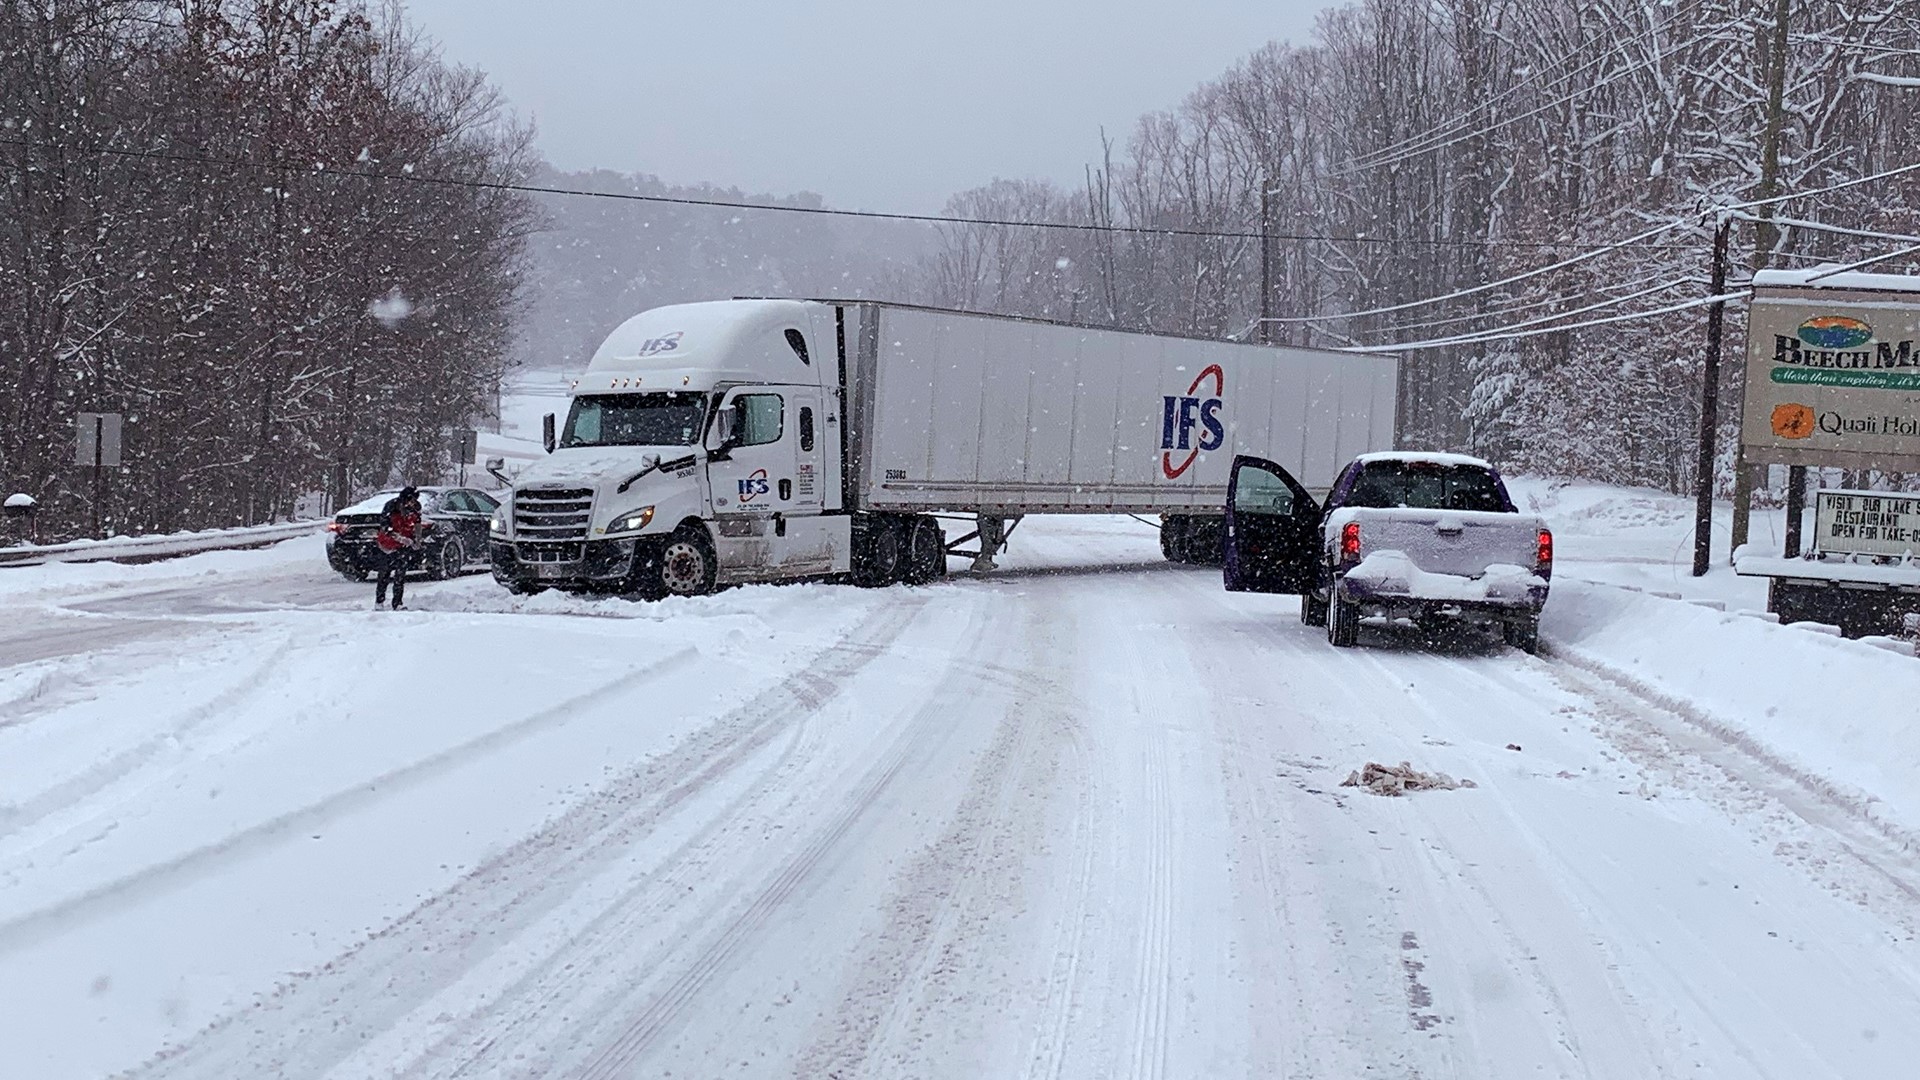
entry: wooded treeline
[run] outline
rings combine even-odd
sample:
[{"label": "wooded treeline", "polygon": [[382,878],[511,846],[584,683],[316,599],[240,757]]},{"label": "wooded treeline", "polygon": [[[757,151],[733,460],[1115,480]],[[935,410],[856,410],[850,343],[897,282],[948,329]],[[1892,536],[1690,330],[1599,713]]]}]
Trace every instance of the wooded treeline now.
[{"label": "wooded treeline", "polygon": [[535,209],[523,195],[465,184],[522,180],[532,167],[528,133],[508,122],[497,94],[480,74],[445,65],[404,26],[397,6],[321,0],[0,0],[0,489],[31,493],[43,504],[43,534],[73,534],[88,518],[91,469],[73,466],[75,411],[125,413],[125,464],[108,482],[107,525],[112,531],[143,532],[252,523],[289,513],[296,499],[319,490],[341,497],[390,480],[437,478],[451,463],[450,431],[471,425],[494,406],[497,379],[512,350],[518,288]]},{"label": "wooded treeline", "polygon": [[[1680,304],[1706,295],[1714,207],[1830,185],[1920,160],[1920,7],[1911,0],[1582,0],[1363,0],[1324,14],[1312,46],[1268,45],[1167,113],[1145,116],[1125,142],[1108,142],[1082,188],[1003,181],[954,197],[951,215],[1251,234],[1260,228],[1262,182],[1271,192],[1273,306],[1275,342],[1337,347],[1476,337],[1503,326],[1538,331]],[[1410,445],[1475,450],[1531,471],[1682,490],[1692,483],[1705,313],[1691,312],[1405,353],[1403,438]],[[1259,312],[1260,242],[1249,235],[1205,237],[953,225],[920,281],[933,303],[1217,337],[1247,332]],[[1781,215],[1907,235],[1920,231],[1920,174],[1784,205]],[[1749,222],[1736,235],[1736,287],[1758,266],[1862,259],[1903,245],[1788,228],[1767,236]],[[1439,303],[1371,313],[1504,279],[1682,219],[1687,225],[1546,274]],[[1729,325],[1729,386],[1737,367],[1741,325]],[[1872,269],[1905,273],[1920,264],[1911,254]],[[1789,29],[1782,54],[1775,33],[1783,7]]]}]

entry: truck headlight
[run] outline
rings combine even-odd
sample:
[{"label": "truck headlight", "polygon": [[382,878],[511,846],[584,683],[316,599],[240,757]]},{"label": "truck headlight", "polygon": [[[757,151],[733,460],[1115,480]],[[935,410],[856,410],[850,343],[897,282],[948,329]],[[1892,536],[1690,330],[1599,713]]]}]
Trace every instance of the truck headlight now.
[{"label": "truck headlight", "polygon": [[489,533],[490,537],[505,539],[508,535],[507,509],[502,506],[495,510],[490,520],[489,527]]},{"label": "truck headlight", "polygon": [[654,514],[654,506],[647,506],[614,518],[609,524],[606,530],[606,535],[636,532],[643,530],[650,522]]}]

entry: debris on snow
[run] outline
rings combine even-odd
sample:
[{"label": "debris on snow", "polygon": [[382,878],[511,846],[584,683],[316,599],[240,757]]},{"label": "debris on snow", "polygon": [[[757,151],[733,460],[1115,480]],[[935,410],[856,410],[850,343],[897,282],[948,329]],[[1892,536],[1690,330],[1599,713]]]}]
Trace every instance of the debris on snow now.
[{"label": "debris on snow", "polygon": [[1365,788],[1375,794],[1385,796],[1399,796],[1410,791],[1443,790],[1478,787],[1471,779],[1455,779],[1443,773],[1427,773],[1416,770],[1406,761],[1394,767],[1369,762],[1362,769],[1352,772],[1339,786]]},{"label": "debris on snow", "polygon": [[1505,746],[1505,750],[1518,752],[1522,750],[1521,745],[1514,743],[1510,743]]}]

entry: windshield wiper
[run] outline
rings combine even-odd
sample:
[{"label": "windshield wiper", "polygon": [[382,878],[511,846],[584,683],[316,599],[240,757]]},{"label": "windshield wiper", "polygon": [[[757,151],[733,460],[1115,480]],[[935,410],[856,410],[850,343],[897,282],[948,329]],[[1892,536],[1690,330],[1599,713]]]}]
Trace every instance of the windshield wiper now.
[{"label": "windshield wiper", "polygon": [[618,485],[616,489],[617,493],[625,493],[634,483],[655,471],[673,471],[692,466],[696,460],[695,455],[689,454],[684,457],[664,462],[656,457],[638,472]]}]

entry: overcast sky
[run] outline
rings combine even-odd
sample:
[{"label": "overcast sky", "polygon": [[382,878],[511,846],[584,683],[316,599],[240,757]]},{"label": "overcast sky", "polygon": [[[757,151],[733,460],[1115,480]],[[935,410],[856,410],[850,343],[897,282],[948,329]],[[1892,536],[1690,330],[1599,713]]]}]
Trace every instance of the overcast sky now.
[{"label": "overcast sky", "polygon": [[406,0],[416,23],[443,44],[447,59],[484,69],[539,129],[541,150],[558,166],[654,173],[671,183],[712,182],[758,192],[816,191],[840,208],[937,212],[949,194],[1000,177],[1076,181],[1097,153],[1100,128],[1124,140],[1141,113],[1175,106],[1187,92],[1271,39],[1306,41],[1323,0],[974,0],[925,3],[915,0],[680,0]]}]

